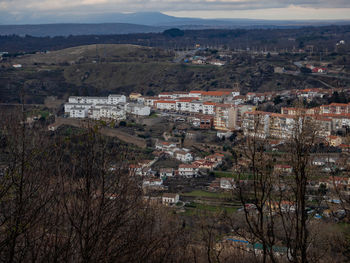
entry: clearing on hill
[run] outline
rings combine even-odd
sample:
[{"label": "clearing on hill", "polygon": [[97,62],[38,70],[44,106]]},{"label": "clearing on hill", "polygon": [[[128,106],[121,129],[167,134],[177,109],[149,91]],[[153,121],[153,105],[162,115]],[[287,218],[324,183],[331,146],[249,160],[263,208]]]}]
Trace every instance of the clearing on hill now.
[{"label": "clearing on hill", "polygon": [[134,45],[120,44],[97,44],[95,45],[90,45],[74,47],[56,51],[52,51],[45,53],[38,53],[21,57],[14,60],[15,63],[19,63],[25,65],[38,64],[38,65],[42,64],[47,65],[57,64],[61,65],[64,64],[91,63],[114,62],[123,62],[140,61],[155,60],[159,61],[161,60],[170,61],[174,55],[172,52],[165,51],[160,49]]}]

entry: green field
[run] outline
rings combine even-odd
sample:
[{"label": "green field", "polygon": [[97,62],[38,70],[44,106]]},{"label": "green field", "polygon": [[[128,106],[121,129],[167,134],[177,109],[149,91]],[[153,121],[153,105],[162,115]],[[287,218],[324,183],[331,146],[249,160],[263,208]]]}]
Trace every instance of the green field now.
[{"label": "green field", "polygon": [[231,193],[227,192],[221,193],[209,192],[200,190],[197,190],[187,193],[180,194],[183,196],[198,197],[203,197],[216,198],[220,199],[221,198],[229,198],[231,197]]}]

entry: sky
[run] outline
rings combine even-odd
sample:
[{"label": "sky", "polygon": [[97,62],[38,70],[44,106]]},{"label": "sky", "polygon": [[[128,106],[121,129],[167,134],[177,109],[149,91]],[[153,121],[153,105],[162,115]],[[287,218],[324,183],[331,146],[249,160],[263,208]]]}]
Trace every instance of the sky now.
[{"label": "sky", "polygon": [[73,15],[112,12],[146,12],[151,11],[162,12],[169,15],[184,17],[213,18],[243,18],[284,20],[296,19],[350,19],[350,0],[39,0],[0,0],[0,14],[22,15],[31,16],[72,14]]}]

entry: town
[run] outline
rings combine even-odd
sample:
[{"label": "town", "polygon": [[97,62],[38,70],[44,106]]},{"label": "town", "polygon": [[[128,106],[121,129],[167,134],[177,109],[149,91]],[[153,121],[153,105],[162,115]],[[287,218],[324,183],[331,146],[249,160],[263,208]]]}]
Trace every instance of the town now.
[{"label": "town", "polygon": [[[312,193],[324,187],[327,192],[324,200],[333,204],[333,214],[337,214],[339,218],[344,215],[342,208],[336,204],[340,202],[336,194],[337,187],[341,187],[343,194],[350,195],[350,180],[342,174],[348,169],[347,154],[350,150],[350,143],[348,135],[350,124],[350,103],[332,103],[311,107],[306,106],[329,101],[337,94],[349,95],[345,89],[309,89],[259,93],[249,92],[242,96],[238,87],[232,89],[208,91],[164,92],[152,97],[136,93],[130,93],[128,97],[124,95],[110,95],[106,97],[69,97],[68,102],[64,104],[64,117],[80,120],[85,120],[126,123],[136,120],[154,131],[149,133],[149,146],[153,149],[153,160],[141,160],[129,166],[130,174],[142,178],[142,186],[146,194],[152,201],[175,207],[180,212],[189,213],[199,202],[213,208],[213,201],[217,195],[216,205],[224,202],[223,209],[239,209],[239,204],[234,202],[229,205],[218,196],[234,191],[240,181],[238,174],[243,170],[249,171],[249,162],[243,154],[242,143],[246,138],[255,137],[265,141],[272,153],[283,152],[286,148],[285,144],[292,138],[296,127],[304,117],[317,131],[315,145],[320,145],[318,152],[313,153],[311,163],[322,172],[308,185],[309,198],[319,200],[318,196]],[[293,174],[293,168],[280,154],[274,166],[274,174],[287,176]],[[309,208],[316,209],[318,218],[330,218],[330,205],[325,208]],[[290,106],[281,106],[279,112],[263,111],[276,102],[282,105],[288,100]],[[160,121],[166,124],[160,131],[155,131]],[[327,175],[335,169],[337,170],[337,178]],[[247,174],[241,178],[248,182],[251,177]],[[182,206],[174,206],[181,202]],[[138,125],[133,129],[140,129]],[[124,128],[119,124],[119,129]]]}]

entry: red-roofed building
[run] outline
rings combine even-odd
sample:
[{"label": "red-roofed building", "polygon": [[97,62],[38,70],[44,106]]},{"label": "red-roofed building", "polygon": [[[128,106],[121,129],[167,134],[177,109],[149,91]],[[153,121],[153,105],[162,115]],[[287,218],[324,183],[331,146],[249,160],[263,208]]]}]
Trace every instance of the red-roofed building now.
[{"label": "red-roofed building", "polygon": [[315,67],[312,69],[312,73],[326,73],[327,71],[327,69],[325,68],[319,67]]}]

